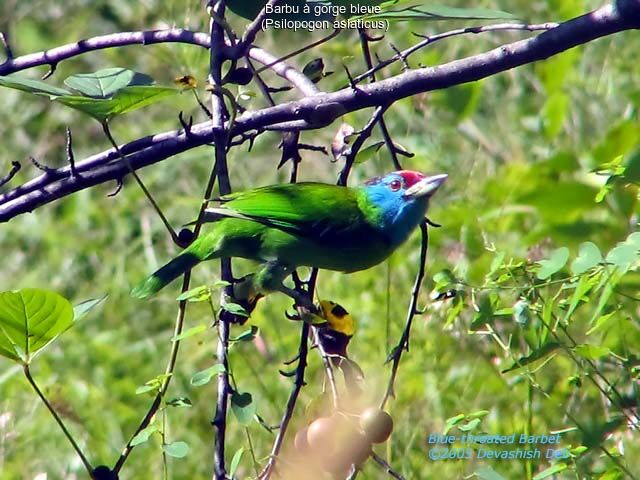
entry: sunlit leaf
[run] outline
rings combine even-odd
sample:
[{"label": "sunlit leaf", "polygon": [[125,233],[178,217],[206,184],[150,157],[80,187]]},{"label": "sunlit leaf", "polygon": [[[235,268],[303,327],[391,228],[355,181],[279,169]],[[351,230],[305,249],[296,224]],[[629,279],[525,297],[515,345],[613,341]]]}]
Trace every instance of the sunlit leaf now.
[{"label": "sunlit leaf", "polygon": [[183,458],[188,455],[189,449],[188,444],[183,441],[176,441],[171,443],[163,445],[163,449],[167,455],[176,458]]},{"label": "sunlit leaf", "polygon": [[74,315],[74,323],[81,319],[85,317],[90,311],[99,305],[107,299],[107,294],[99,298],[87,300],[78,304],[73,307]]},{"label": "sunlit leaf", "polygon": [[599,264],[602,260],[602,255],[598,247],[592,242],[585,242],[580,245],[578,255],[571,265],[571,270],[574,275],[579,275]]},{"label": "sunlit leaf", "polygon": [[117,93],[110,98],[93,98],[74,95],[54,97],[53,100],[87,114],[101,122],[157,102],[179,93],[181,91],[175,88],[155,86],[130,86],[118,90]]},{"label": "sunlit leaf", "polygon": [[554,464],[550,467],[539,473],[533,477],[533,480],[542,480],[557,474],[567,469],[568,465],[562,462]]},{"label": "sunlit leaf", "polygon": [[620,244],[612,249],[606,256],[606,261],[621,268],[627,268],[638,259],[638,249],[635,245],[625,244]]},{"label": "sunlit leaf", "polygon": [[552,354],[557,350],[561,348],[561,344],[554,342],[549,342],[541,347],[532,351],[529,355],[523,356],[521,357],[509,367],[506,369],[502,370],[502,373],[506,373],[517,370],[525,366],[537,361],[545,358]]},{"label": "sunlit leaf", "polygon": [[171,340],[173,342],[194,336],[205,331],[209,328],[206,324],[201,324],[196,326],[192,327],[178,335],[174,336]]},{"label": "sunlit leaf", "polygon": [[0,76],[0,86],[2,86],[40,95],[55,96],[62,96],[72,94],[68,91],[51,85],[45,82],[38,80],[34,80],[17,76]]},{"label": "sunlit leaf", "polygon": [[604,346],[600,345],[581,344],[574,347],[573,350],[574,352],[583,357],[588,359],[595,360],[608,355],[611,353],[610,349]]},{"label": "sunlit leaf", "polygon": [[569,257],[569,249],[566,247],[561,247],[551,253],[549,259],[539,261],[538,263],[540,266],[537,272],[537,277],[542,280],[545,280],[555,273],[561,270],[565,265]]},{"label": "sunlit leaf", "polygon": [[0,292],[0,355],[22,363],[28,364],[35,354],[73,325],[74,317],[73,307],[69,301],[55,292],[32,288],[28,288],[13,292]]},{"label": "sunlit leaf", "polygon": [[64,80],[65,85],[85,96],[95,98],[108,98],[112,96],[120,90],[128,86],[135,85],[150,85],[155,82],[150,76],[120,67],[102,69],[92,73],[80,74],[76,74],[69,77]]},{"label": "sunlit leaf", "polygon": [[229,470],[229,477],[233,478],[237,470],[245,450],[243,447],[240,447],[235,453],[230,463]]},{"label": "sunlit leaf", "polygon": [[215,376],[225,371],[225,367],[221,364],[217,364],[196,373],[192,376],[190,381],[191,385],[196,386],[201,386],[207,384]]},{"label": "sunlit leaf", "polygon": [[131,446],[136,446],[147,442],[154,433],[158,431],[158,427],[154,424],[151,424],[136,434],[130,442]]}]

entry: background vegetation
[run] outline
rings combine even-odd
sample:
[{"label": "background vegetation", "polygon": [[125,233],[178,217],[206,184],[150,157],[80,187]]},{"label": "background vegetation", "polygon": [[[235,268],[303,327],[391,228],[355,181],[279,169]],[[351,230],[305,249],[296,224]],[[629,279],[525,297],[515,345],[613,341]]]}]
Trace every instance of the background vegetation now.
[{"label": "background vegetation", "polygon": [[[552,58],[477,82],[399,101],[385,117],[395,140],[416,155],[404,161],[405,168],[450,175],[432,205],[429,217],[443,227],[430,229],[428,272],[420,302],[427,310],[415,320],[409,353],[402,358],[395,397],[388,406],[397,426],[390,441],[376,450],[406,478],[531,477],[553,465],[550,461],[486,460],[434,462],[427,458],[426,435],[444,431],[451,417],[486,410],[477,423],[468,417],[457,424],[474,432],[540,434],[564,430],[562,446],[580,447],[557,478],[618,478],[640,472],[640,445],[636,431],[628,425],[636,420],[639,329],[637,240],[627,237],[638,228],[637,171],[640,151],[638,32],[630,31],[601,39]],[[150,397],[135,390],[162,372],[172,336],[178,287],[170,287],[150,303],[129,298],[130,286],[178,252],[138,188],[130,180],[116,197],[107,197],[115,184],[88,189],[10,221],[0,228],[0,291],[34,286],[56,290],[76,303],[107,294],[103,306],[79,323],[38,359],[32,371],[93,462],[112,464],[149,405]],[[200,2],[153,1],[53,2],[6,0],[0,4],[0,30],[9,31],[16,56],[105,33],[177,26],[207,32],[208,21]],[[318,296],[339,302],[352,313],[359,327],[348,351],[365,371],[367,392],[374,404],[384,391],[390,370],[382,365],[401,334],[420,254],[417,234],[385,264],[350,276],[320,272]],[[83,477],[82,466],[14,363],[0,358],[0,470],[2,479]],[[4,88],[0,93],[0,172],[31,156],[52,167],[65,164],[65,126],[72,126],[77,159],[110,148],[99,126],[64,106]],[[229,358],[237,381],[256,400],[257,412],[267,425],[277,425],[293,382],[277,373],[298,352],[299,328],[283,316],[291,301],[275,294],[260,304],[250,322],[260,328],[261,348],[254,341],[235,344]],[[202,478],[211,476],[215,382],[197,388],[189,382],[193,374],[214,364],[215,330],[185,339],[168,398],[189,397],[193,408],[170,408],[165,418],[167,439],[187,442],[190,450],[185,458],[168,460],[170,478]],[[170,44],[105,50],[60,63],[51,81],[56,84],[69,75],[119,65],[152,75],[160,85],[172,85],[174,78],[188,73],[203,83],[208,71],[208,52],[193,46]],[[198,148],[140,172],[172,224],[180,225],[195,218],[212,160],[210,148]],[[230,151],[231,182],[234,189],[288,181],[288,166],[277,171],[279,135],[261,135],[250,153],[245,146]],[[179,111],[205,118],[189,94],[116,119],[110,127],[118,143],[178,127]],[[364,71],[355,32],[345,32],[337,39],[290,61],[300,68],[319,55],[334,73],[319,85],[329,91],[344,84],[343,62],[354,72]],[[506,10],[531,23],[565,20],[599,6],[599,2],[578,0],[486,1],[473,5]],[[447,39],[415,55],[411,64],[432,65],[486,50],[524,35],[500,32]],[[121,478],[161,478],[164,466],[158,437],[134,450]],[[250,441],[259,461],[268,454],[274,437],[255,421],[246,428],[229,418],[228,458]],[[458,26],[459,22],[395,24],[384,41],[375,44],[381,56],[392,56],[391,43],[401,48],[416,42],[411,32],[432,33]],[[319,153],[305,152],[299,178],[333,183],[342,165]],[[320,35],[274,31],[262,37],[261,46],[277,55]],[[300,403],[304,405],[321,395],[324,375],[319,356],[312,354]],[[351,183],[394,169],[384,148],[375,158],[354,168]],[[338,124],[303,135],[302,141],[328,147]],[[209,308],[200,303],[189,309],[187,327],[211,323]],[[194,286],[218,276],[218,265],[214,263],[196,269]],[[249,453],[244,454],[238,472],[240,478],[255,476]],[[384,472],[370,460],[365,466],[362,478],[385,478]],[[456,290],[455,298],[431,303],[432,291]],[[368,112],[346,116],[345,120],[358,128],[366,123]],[[27,165],[12,182],[23,182],[40,172]],[[634,248],[605,257],[622,241]],[[582,243],[591,241],[609,262],[602,260]],[[305,411],[298,408],[293,425],[305,424]],[[238,261],[239,271],[251,271],[251,264]],[[535,263],[553,256],[557,265]],[[555,324],[556,339],[544,323]],[[247,328],[235,326],[232,337]],[[262,106],[258,97],[247,105]]]}]

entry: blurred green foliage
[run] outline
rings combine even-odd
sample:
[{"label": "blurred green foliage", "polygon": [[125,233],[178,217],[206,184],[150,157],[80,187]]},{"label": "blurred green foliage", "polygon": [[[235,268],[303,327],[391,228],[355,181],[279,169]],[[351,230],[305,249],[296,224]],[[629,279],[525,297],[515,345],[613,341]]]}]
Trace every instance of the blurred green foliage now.
[{"label": "blurred green foliage", "polygon": [[[448,185],[438,194],[429,213],[443,228],[430,229],[428,276],[420,303],[427,306],[425,314],[416,318],[409,351],[402,358],[394,399],[388,404],[396,426],[390,442],[375,449],[407,478],[530,478],[542,472],[559,472],[557,478],[623,478],[618,462],[633,473],[640,472],[640,442],[627,424],[638,399],[639,330],[637,237],[628,236],[638,228],[638,165],[640,160],[640,90],[636,57],[640,42],[637,31],[619,34],[476,83],[399,101],[385,116],[395,141],[416,154],[404,167],[428,172],[449,172]],[[117,197],[107,197],[116,185],[103,185],[50,204],[0,226],[0,291],[34,287],[53,289],[74,302],[109,295],[101,308],[53,343],[31,368],[44,390],[93,463],[112,465],[145,412],[162,373],[173,334],[178,287],[168,288],[150,302],[135,301],[127,295],[132,285],[177,252],[139,189],[127,180]],[[0,28],[9,33],[15,56],[101,34],[175,26],[207,31],[207,19],[199,3],[71,0],[64,3],[6,0],[0,4]],[[364,369],[369,403],[376,404],[384,391],[389,371],[382,364],[400,336],[419,257],[417,234],[390,260],[372,270],[347,276],[322,271],[319,278],[318,295],[344,305],[359,323],[348,352]],[[193,375],[214,366],[216,332],[207,327],[184,339],[167,402],[155,427],[162,426],[170,479],[210,477],[216,385]],[[83,476],[82,465],[15,365],[0,358],[0,470],[4,479],[33,478],[45,471],[49,479]],[[27,160],[30,155],[49,166],[65,164],[65,125],[72,127],[76,160],[110,147],[97,122],[88,122],[80,113],[45,100],[3,88],[0,114],[0,172],[18,159],[24,167],[10,185],[16,185],[40,173]],[[240,396],[251,394],[251,406],[266,425],[278,425],[293,381],[277,373],[283,363],[297,355],[299,327],[283,315],[290,301],[275,294],[259,304],[250,323],[259,327],[259,341],[234,342],[229,359]],[[548,459],[429,461],[426,436],[444,430],[536,435],[563,430],[561,446],[573,448],[572,458],[553,464]],[[60,63],[49,82],[62,87],[62,78],[118,65],[151,75],[159,85],[173,86],[173,78],[192,74],[202,84],[208,72],[208,53],[194,45],[133,46],[101,51]],[[141,176],[175,226],[195,218],[212,160],[212,151],[200,147],[141,171]],[[276,172],[278,134],[261,135],[250,153],[244,145],[230,152],[231,182],[234,190],[288,180],[287,166]],[[190,94],[133,113],[112,122],[112,133],[119,143],[179,127],[178,112],[205,120]],[[257,461],[264,462],[275,435],[248,417],[246,396],[236,399],[234,413],[229,412],[227,462],[235,455],[238,478],[255,476],[246,434],[250,434]],[[321,80],[320,88],[331,90],[344,84],[343,63],[354,73],[364,70],[354,31],[290,61],[300,68],[321,55],[328,71],[338,72]],[[473,7],[496,8],[535,23],[569,19],[599,5],[591,0],[482,1]],[[522,37],[522,32],[461,36],[428,47],[410,59],[412,65],[432,65],[480,52]],[[162,478],[161,436],[153,434],[134,450],[121,478]],[[400,49],[417,41],[411,32],[432,33],[470,22],[397,25],[375,49],[383,58],[392,55],[391,42]],[[286,445],[306,420],[303,407],[322,393],[323,370],[315,351]],[[329,162],[328,156],[305,151],[300,178],[334,182],[341,165]],[[272,32],[261,37],[261,46],[277,55],[310,40],[309,33]],[[393,169],[383,146],[368,162],[355,166],[352,183]],[[187,328],[211,324],[211,312],[205,302],[189,305]],[[302,142],[328,146],[338,125],[302,135]],[[217,264],[202,265],[194,273],[194,286],[219,278]],[[350,113],[345,120],[358,128],[367,122],[369,112]],[[362,478],[384,478],[385,474],[370,460]],[[433,292],[456,290],[455,298],[429,302]],[[245,97],[245,107],[265,105],[259,95]],[[237,273],[251,272],[252,264],[237,261]],[[296,98],[296,91],[278,94],[278,99]],[[241,336],[247,327],[234,327],[232,336]],[[240,30],[245,23],[240,17],[230,20]],[[274,87],[283,80],[266,74]],[[47,70],[29,72],[35,79]]]}]

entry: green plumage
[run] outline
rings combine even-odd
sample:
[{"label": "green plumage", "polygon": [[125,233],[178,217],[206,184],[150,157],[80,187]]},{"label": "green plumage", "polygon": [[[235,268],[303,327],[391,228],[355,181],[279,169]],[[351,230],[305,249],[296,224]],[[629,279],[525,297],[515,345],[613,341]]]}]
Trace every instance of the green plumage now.
[{"label": "green plumage", "polygon": [[[178,256],[131,290],[134,297],[144,298],[154,294],[176,278],[202,261],[225,257],[240,257],[268,264],[255,278],[272,278],[279,281],[299,265],[346,272],[351,272],[370,268],[388,257],[416,225],[409,225],[405,234],[393,234],[384,223],[385,211],[376,202],[371,190],[378,189],[378,196],[386,191],[379,185],[352,188],[318,183],[301,183],[267,186],[232,194],[222,198],[220,207],[206,210],[205,221],[213,223],[208,232],[197,239]],[[417,211],[418,221],[425,213],[427,204],[426,199]],[[282,273],[282,278],[278,278],[278,271]]]}]

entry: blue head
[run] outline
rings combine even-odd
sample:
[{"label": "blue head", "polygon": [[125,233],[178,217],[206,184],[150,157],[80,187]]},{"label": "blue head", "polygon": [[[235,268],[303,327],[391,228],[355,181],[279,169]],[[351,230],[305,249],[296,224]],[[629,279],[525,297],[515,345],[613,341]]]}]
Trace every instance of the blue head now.
[{"label": "blue head", "polygon": [[362,187],[369,204],[365,209],[370,213],[374,224],[382,230],[394,244],[398,245],[406,240],[411,232],[417,227],[424,218],[427,210],[430,198],[446,179],[446,174],[427,176],[415,171],[397,171],[367,181]]}]

